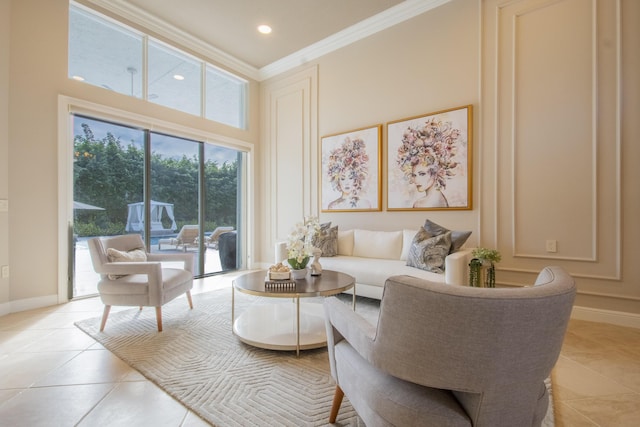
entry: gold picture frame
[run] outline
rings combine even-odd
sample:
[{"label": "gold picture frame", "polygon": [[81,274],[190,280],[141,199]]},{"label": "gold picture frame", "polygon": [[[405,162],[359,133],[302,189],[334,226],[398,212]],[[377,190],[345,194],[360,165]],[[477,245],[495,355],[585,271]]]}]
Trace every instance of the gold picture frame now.
[{"label": "gold picture frame", "polygon": [[466,105],[387,123],[387,210],[472,210],[472,105]]},{"label": "gold picture frame", "polygon": [[382,123],[371,126],[321,137],[320,195],[322,212],[351,212],[382,211],[381,182],[381,155]]}]

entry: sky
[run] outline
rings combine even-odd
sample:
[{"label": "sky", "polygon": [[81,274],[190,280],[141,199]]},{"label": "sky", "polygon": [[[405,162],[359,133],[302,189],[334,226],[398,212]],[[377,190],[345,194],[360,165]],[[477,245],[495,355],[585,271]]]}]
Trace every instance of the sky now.
[{"label": "sky", "polygon": [[[85,123],[89,125],[93,133],[96,140],[102,140],[109,132],[124,145],[129,145],[133,142],[138,147],[142,148],[144,135],[142,130],[125,126],[112,124],[79,116],[74,116],[74,135],[85,135],[81,125]],[[164,157],[181,159],[184,154],[190,158],[198,154],[198,144],[192,141],[160,134],[152,133],[152,150],[157,153],[161,153]],[[215,161],[220,165],[233,162],[237,159],[237,150],[217,146],[210,144],[205,144],[205,159]]]}]

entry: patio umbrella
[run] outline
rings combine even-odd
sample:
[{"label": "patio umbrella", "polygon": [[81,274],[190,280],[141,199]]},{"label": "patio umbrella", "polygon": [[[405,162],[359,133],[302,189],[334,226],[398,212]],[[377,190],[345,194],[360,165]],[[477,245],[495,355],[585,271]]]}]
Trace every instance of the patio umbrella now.
[{"label": "patio umbrella", "polygon": [[74,201],[73,208],[75,210],[105,210],[104,208],[95,206],[80,202]]}]

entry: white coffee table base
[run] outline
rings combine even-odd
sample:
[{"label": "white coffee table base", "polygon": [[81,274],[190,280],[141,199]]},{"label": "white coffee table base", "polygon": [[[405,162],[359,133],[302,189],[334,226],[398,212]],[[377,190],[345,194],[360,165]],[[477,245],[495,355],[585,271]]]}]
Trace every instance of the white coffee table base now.
[{"label": "white coffee table base", "polygon": [[300,303],[299,316],[300,331],[298,343],[296,301],[288,303],[283,303],[256,305],[248,308],[236,318],[233,324],[233,332],[241,341],[256,347],[273,350],[302,350],[319,348],[327,346],[325,323],[322,304],[316,303]]}]

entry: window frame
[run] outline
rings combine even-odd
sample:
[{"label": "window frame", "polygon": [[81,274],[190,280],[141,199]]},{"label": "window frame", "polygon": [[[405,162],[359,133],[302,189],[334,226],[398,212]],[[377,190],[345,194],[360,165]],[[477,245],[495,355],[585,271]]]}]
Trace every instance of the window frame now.
[{"label": "window frame", "polygon": [[[140,97],[116,91],[118,93],[158,105],[198,117],[227,126],[246,131],[248,127],[249,105],[249,87],[250,83],[247,79],[213,64],[198,56],[190,53],[180,47],[151,36],[146,31],[141,31],[74,1],[69,0],[69,13],[75,8],[92,15],[93,19],[105,21],[111,25],[119,26],[123,31],[138,34],[142,37],[142,96]],[[191,58],[200,64],[200,84],[199,115],[158,103],[154,103],[149,97],[149,40],[186,57]],[[238,108],[239,126],[224,122],[217,121],[208,117],[206,106],[208,102],[207,95],[207,72],[210,67],[221,73],[228,75],[242,83],[242,88],[237,96]],[[98,87],[102,86],[92,83],[82,81],[78,82]],[[67,78],[74,80],[69,71]],[[69,27],[69,40],[71,36],[71,31]],[[71,57],[67,57],[68,65]]]}]

